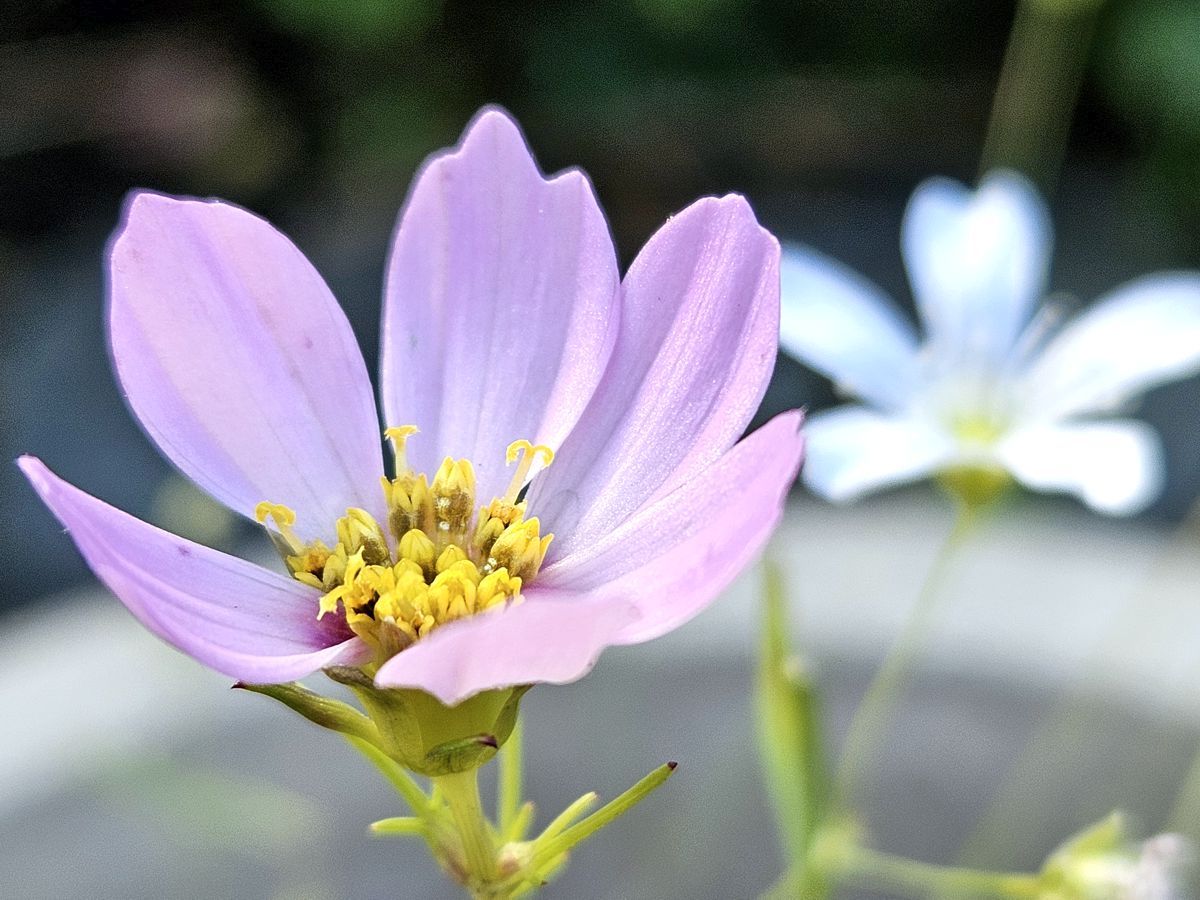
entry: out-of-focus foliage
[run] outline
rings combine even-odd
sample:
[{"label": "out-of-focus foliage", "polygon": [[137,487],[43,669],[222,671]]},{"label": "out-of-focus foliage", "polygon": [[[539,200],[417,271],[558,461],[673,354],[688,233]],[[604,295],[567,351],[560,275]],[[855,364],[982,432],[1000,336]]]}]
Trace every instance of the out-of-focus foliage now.
[{"label": "out-of-focus foliage", "polygon": [[1200,5],[1190,0],[1132,0],[1115,6],[1105,21],[1098,46],[1095,68],[1106,96],[1132,128],[1140,155],[1136,168],[1142,176],[1141,185],[1155,190],[1157,201],[1184,215],[1193,224],[1200,223]]}]

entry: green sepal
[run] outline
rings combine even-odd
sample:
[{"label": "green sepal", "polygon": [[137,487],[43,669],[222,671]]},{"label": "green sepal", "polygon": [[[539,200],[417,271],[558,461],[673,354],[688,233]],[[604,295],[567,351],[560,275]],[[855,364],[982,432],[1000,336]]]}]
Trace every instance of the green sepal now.
[{"label": "green sepal", "polygon": [[377,731],[376,745],[411,771],[431,777],[453,774],[477,768],[491,759],[510,736],[517,720],[520,699],[530,689],[528,685],[482,692],[454,706],[447,706],[428,693],[412,689],[379,688],[364,670],[352,667],[331,667],[324,670],[331,679],[348,687],[360,701]]},{"label": "green sepal", "polygon": [[239,682],[232,687],[261,694],[277,700],[315,724],[328,729],[372,743],[377,743],[379,739],[378,731],[370,719],[348,704],[316,693],[295,682],[276,684],[251,684]]},{"label": "green sepal", "polygon": [[497,738],[491,734],[479,734],[470,737],[448,741],[429,750],[425,755],[423,774],[435,776],[460,772],[479,767],[493,756],[498,748]]}]

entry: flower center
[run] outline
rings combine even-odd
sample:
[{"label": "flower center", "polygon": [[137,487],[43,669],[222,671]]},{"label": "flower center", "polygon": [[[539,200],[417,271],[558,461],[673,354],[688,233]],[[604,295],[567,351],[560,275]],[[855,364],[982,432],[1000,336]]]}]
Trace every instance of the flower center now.
[{"label": "flower center", "polygon": [[360,508],[351,508],[335,524],[336,541],[332,547],[323,541],[302,542],[294,532],[295,513],[286,506],[265,502],[255,508],[258,522],[274,521],[269,533],[295,579],[322,591],[317,618],[341,610],[349,627],[375,650],[376,662],[384,661],[443,624],[520,601],[520,588],[536,576],[553,535],[541,536],[539,519],[526,517],[526,503],[519,498],[535,460],[552,463],[553,451],[523,439],[508,446],[507,463],[518,463],[506,494],[476,509],[474,470],[469,460],[446,458],[432,480],[409,469],[405,451],[407,439],[418,431],[414,426],[388,428],[384,435],[394,443],[397,477],[382,478],[391,542],[376,519]]}]

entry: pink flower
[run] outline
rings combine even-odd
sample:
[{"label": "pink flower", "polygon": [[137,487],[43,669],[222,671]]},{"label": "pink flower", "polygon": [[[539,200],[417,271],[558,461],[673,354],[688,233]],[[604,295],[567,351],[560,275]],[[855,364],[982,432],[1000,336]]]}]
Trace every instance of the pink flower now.
[{"label": "pink flower", "polygon": [[246,682],[282,683],[334,664],[366,664],[380,687],[422,688],[449,705],[489,688],[581,678],[605,646],[645,641],[679,626],[709,604],[759,551],[776,524],[802,455],[799,412],[785,413],[739,443],[772,371],[779,332],[779,249],[740,196],[701,199],[656,232],[621,280],[608,230],[587,178],[577,170],[543,178],[512,119],[497,109],[480,112],[456,149],[431,157],[412,187],[394,238],[384,297],[381,381],[382,409],[398,452],[395,476],[385,480],[379,418],[363,359],[347,321],[321,277],[289,240],[261,219],[230,204],[137,193],[130,198],[110,255],[109,332],[117,375],[135,414],[160,449],[190,478],[233,510],[268,523],[289,571],[273,572],[152,527],[63,482],[32,456],[18,463],[100,578],[150,631],[213,669]]}]

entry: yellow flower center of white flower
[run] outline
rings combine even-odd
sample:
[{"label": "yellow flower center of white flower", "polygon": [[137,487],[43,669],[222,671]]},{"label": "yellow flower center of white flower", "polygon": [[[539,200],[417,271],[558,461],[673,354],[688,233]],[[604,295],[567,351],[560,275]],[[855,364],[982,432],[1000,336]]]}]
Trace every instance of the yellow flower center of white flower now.
[{"label": "yellow flower center of white flower", "polygon": [[537,575],[553,535],[541,536],[539,519],[526,517],[526,503],[519,498],[536,459],[549,466],[554,457],[550,448],[521,439],[507,447],[507,462],[518,464],[505,495],[477,508],[475,504],[475,476],[470,460],[446,458],[430,483],[425,474],[414,473],[407,464],[406,440],[418,431],[413,425],[386,429],[385,436],[394,443],[397,476],[381,478],[388,509],[389,541],[383,527],[365,510],[351,507],[335,524],[336,543],[302,542],[294,532],[295,513],[286,506],[263,501],[255,510],[260,524],[272,520],[271,536],[294,578],[322,591],[317,618],[341,610],[349,627],[375,649],[377,663],[387,659],[441,625],[520,601],[520,589]]}]

